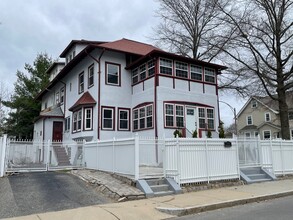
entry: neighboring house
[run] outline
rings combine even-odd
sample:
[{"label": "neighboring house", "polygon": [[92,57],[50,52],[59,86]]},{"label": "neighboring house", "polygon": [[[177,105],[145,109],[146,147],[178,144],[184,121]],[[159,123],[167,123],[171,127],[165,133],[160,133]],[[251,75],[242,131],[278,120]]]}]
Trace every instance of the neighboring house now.
[{"label": "neighboring house", "polygon": [[[277,138],[281,138],[281,132],[279,110],[277,101],[273,100],[268,96],[264,97],[255,96],[250,98],[243,107],[240,111],[237,116],[237,122],[238,134],[248,138],[255,137],[259,135],[261,139]],[[289,123],[291,134],[291,139],[293,136],[293,92],[288,92],[287,95],[288,113]]]},{"label": "neighboring house", "polygon": [[214,137],[218,137],[219,115],[217,77],[226,67],[181,56],[163,51],[151,45],[125,39],[112,42],[107,42],[76,40],[71,41],[59,57],[66,59],[64,63],[54,63],[48,71],[51,80],[47,87],[36,97],[42,104],[40,115],[34,126],[34,138],[46,140],[60,140],[84,139],[88,141],[92,140],[130,137],[137,133],[142,136],[159,137],[173,137],[173,132],[179,128],[185,136],[191,137],[193,131],[197,130],[199,137],[205,136],[209,129]]}]

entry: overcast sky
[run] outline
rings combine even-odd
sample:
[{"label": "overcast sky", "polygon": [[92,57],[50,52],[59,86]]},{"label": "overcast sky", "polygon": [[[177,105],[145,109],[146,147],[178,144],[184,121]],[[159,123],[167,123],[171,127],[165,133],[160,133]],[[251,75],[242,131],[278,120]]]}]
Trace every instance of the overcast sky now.
[{"label": "overcast sky", "polygon": [[[155,16],[155,12],[160,5],[154,0],[51,0],[0,0],[0,81],[12,91],[13,89],[13,84],[16,80],[15,74],[17,70],[23,71],[24,63],[32,64],[38,53],[45,52],[49,54],[54,59],[58,58],[60,54],[73,38],[77,40],[81,39],[103,41],[111,41],[123,38],[127,38],[152,44],[150,38],[152,34],[152,29],[160,20]],[[232,112],[228,107],[223,104],[223,110],[221,115],[226,125],[234,122],[231,116]],[[223,97],[219,99],[228,100],[231,104],[231,98]],[[240,104],[235,103],[237,110],[240,110]]]}]

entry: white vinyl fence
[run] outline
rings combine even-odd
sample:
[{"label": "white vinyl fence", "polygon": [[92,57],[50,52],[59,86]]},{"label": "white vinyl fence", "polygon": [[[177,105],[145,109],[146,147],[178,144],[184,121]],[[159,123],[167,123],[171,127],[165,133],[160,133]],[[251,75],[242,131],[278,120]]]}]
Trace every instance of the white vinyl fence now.
[{"label": "white vinyl fence", "polygon": [[293,174],[293,141],[291,140],[262,140],[261,142],[260,140],[262,154],[263,166],[266,166],[266,164],[271,164],[270,168],[271,168],[275,175],[280,175]]},{"label": "white vinyl fence", "polygon": [[84,148],[84,160],[86,168],[95,169],[119,174],[132,176],[136,180],[144,177],[149,174],[149,175],[161,173],[163,176],[163,171],[162,164],[163,160],[162,151],[163,145],[163,141],[153,138],[142,138],[137,135],[133,138],[121,139],[114,139],[110,140],[89,142],[85,143]]},{"label": "white vinyl fence", "polygon": [[239,169],[238,162],[237,141],[234,139],[204,139],[182,138],[165,139],[165,158],[164,163],[165,175],[168,177],[172,177],[180,184],[200,182],[206,182],[220,180],[235,179],[239,179]]}]

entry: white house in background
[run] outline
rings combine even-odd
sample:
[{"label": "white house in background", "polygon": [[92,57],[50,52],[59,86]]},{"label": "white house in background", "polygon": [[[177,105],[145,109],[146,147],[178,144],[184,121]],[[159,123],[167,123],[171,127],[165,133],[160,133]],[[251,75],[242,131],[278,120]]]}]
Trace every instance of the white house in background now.
[{"label": "white house in background", "polygon": [[219,115],[217,77],[226,67],[181,56],[163,51],[151,45],[126,39],[122,39],[112,42],[105,42],[78,40],[72,40],[59,57],[65,58],[65,63],[56,63],[48,70],[51,80],[47,87],[36,97],[42,104],[40,115],[34,126],[34,139],[67,140],[82,139],[89,140],[131,137],[135,132],[142,136],[161,137],[173,137],[173,132],[179,128],[185,136],[191,136],[192,131],[197,130],[199,137],[205,136],[207,130],[211,130],[214,137],[218,136],[217,129],[219,125]]}]

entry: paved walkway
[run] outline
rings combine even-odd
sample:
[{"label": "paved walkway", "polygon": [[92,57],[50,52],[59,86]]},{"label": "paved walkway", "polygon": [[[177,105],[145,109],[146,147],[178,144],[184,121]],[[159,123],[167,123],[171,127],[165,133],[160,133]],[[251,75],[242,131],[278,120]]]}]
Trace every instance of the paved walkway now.
[{"label": "paved walkway", "polygon": [[151,219],[149,220],[165,219],[179,215],[183,215],[220,208],[236,205],[244,204],[250,202],[255,202],[284,196],[293,195],[293,179],[288,179],[271,182],[257,183],[256,184],[228,187],[224,188],[201,191],[169,196],[117,203],[93,206],[56,212],[52,212],[22,217],[12,219],[19,220],[47,220],[52,219],[59,220],[97,219],[110,220],[125,219],[129,220],[133,219],[138,220],[142,219],[145,220]]},{"label": "paved walkway", "polygon": [[72,173],[73,174],[92,184],[97,185],[97,190],[101,191],[102,192],[111,198],[116,200],[125,200],[123,199],[130,200],[142,198],[145,198],[144,193],[138,189],[132,186],[131,185],[131,180],[127,178],[124,178],[124,181],[128,181],[128,183],[123,182],[123,181],[118,179],[118,175],[116,178],[112,176],[112,174],[100,171],[90,170],[73,170]]}]

